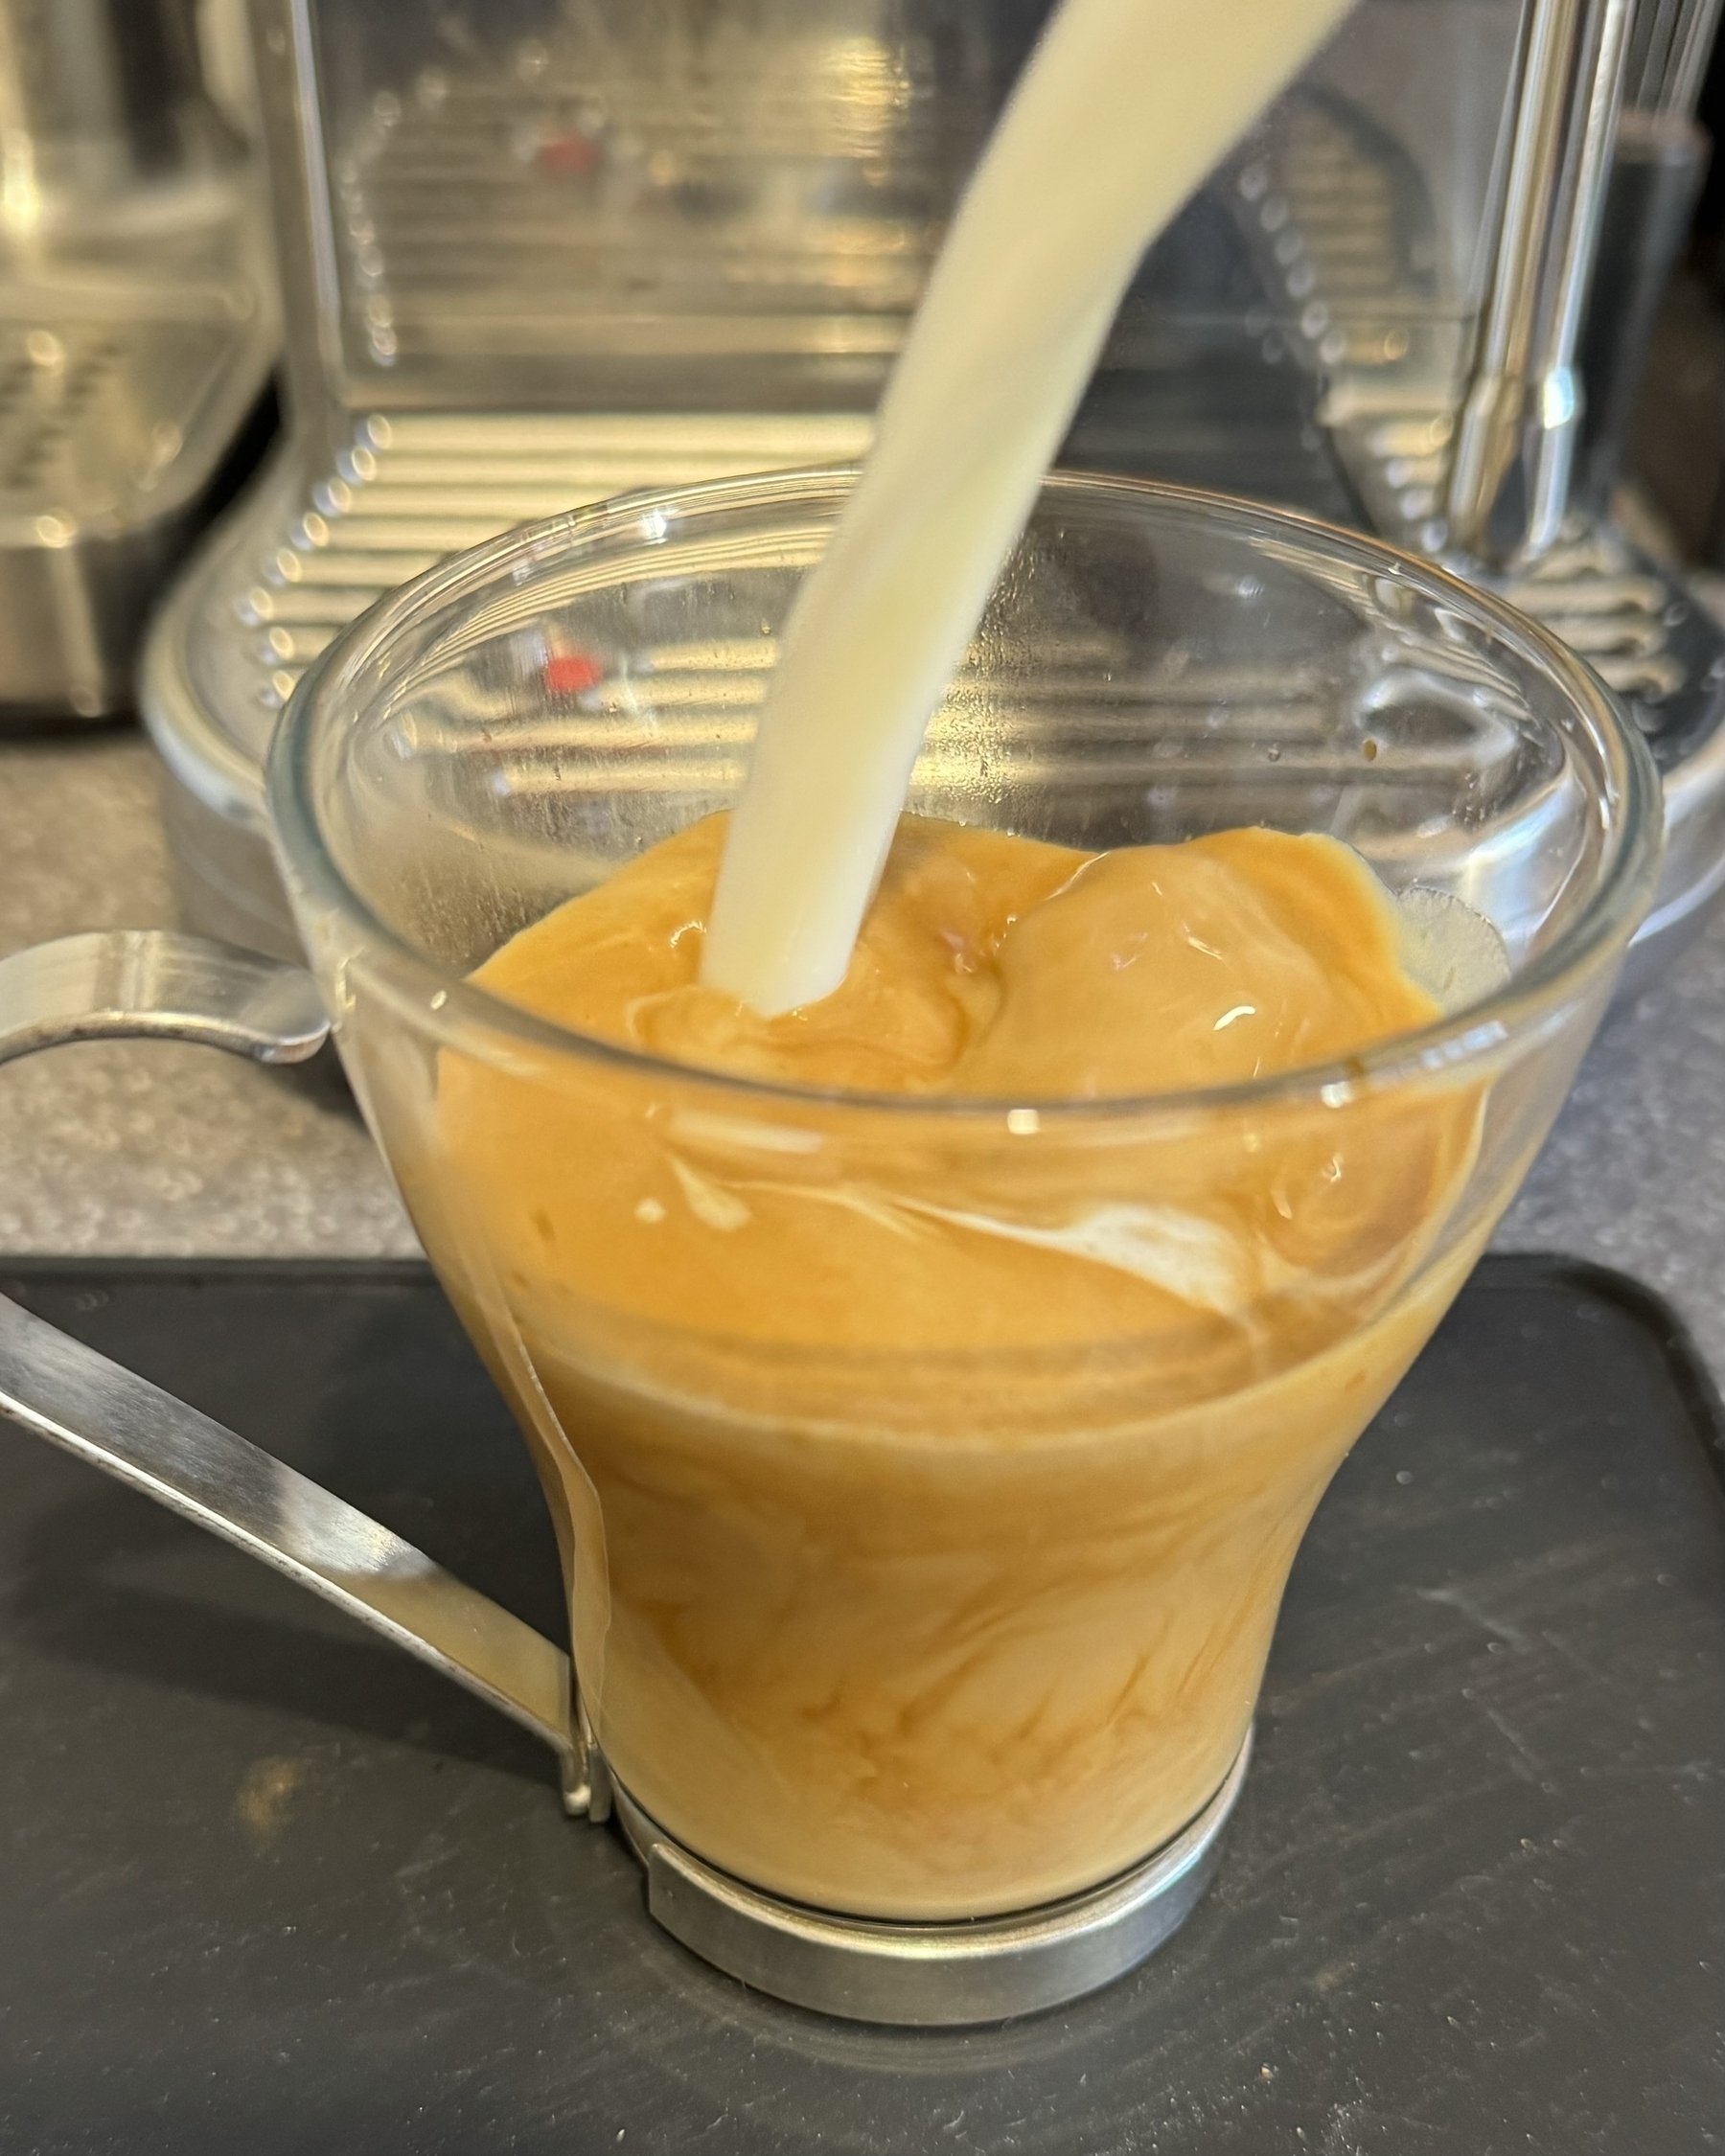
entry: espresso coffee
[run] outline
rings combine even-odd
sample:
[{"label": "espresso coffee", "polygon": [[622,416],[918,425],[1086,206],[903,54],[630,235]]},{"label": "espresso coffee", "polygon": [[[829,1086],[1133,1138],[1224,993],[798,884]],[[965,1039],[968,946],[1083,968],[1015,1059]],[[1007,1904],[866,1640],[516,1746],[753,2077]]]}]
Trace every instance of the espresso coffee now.
[{"label": "espresso coffee", "polygon": [[[713,817],[666,841],[509,942],[474,976],[485,989],[617,1049],[592,1077],[441,1056],[437,1175],[491,1265],[523,1358],[495,1365],[532,1434],[565,1533],[578,1675],[607,1757],[634,1799],[696,1853],[766,1890],[838,1911],[932,1920],[1033,1906],[1110,1877],[1173,1836],[1216,1790],[1245,1737],[1288,1568],[1328,1477],[1414,1355],[1471,1262],[1482,1228],[1421,1272],[1474,1158],[1479,1086],[1350,1086],[1348,1058],[1439,1015],[1403,968],[1397,909],[1362,861],[1336,841],[1255,830],[1094,856],[987,831],[905,818],[841,988],[816,1005],[763,1019],[698,977],[724,820]],[[1344,1079],[1244,1114],[1216,1090],[1318,1066]],[[758,1121],[702,1072],[757,1082]],[[1154,1134],[1132,1143],[1133,1098],[1157,1095]]]}]

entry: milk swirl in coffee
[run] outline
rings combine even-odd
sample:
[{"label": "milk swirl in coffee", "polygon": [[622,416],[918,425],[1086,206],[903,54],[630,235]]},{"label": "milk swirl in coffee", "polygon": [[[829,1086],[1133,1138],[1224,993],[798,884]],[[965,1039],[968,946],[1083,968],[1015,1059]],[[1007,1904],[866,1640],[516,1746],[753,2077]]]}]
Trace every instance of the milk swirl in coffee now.
[{"label": "milk swirl in coffee", "polygon": [[[766,1020],[698,978],[724,824],[712,818],[667,841],[509,943],[475,976],[490,991],[598,1040],[692,1069],[686,1084],[610,1068],[560,1085],[445,1055],[438,1101],[444,1158],[494,1264],[557,1430],[544,1457],[572,1543],[577,1665],[608,1758],[639,1802],[709,1861],[794,1898],[871,1915],[950,1917],[1045,1902],[1113,1874],[1180,1829],[1216,1788],[1245,1735],[1288,1565],[1329,1474],[1420,1345],[1472,1252],[1462,1250],[1404,1294],[1469,1169],[1480,1112],[1475,1089],[1395,1091],[1254,1118],[1204,1110],[1136,1142],[1056,1105],[1233,1085],[1336,1059],[1435,1018],[1438,1004],[1401,970],[1396,913],[1361,860],[1331,839],[1250,831],[1096,857],[991,832],[907,819],[840,990],[819,1003]],[[694,1070],[720,1070],[802,1098],[716,1096]],[[825,1105],[833,1092],[883,1099],[876,1129]],[[979,1101],[977,1132],[943,1113],[957,1097]]]}]

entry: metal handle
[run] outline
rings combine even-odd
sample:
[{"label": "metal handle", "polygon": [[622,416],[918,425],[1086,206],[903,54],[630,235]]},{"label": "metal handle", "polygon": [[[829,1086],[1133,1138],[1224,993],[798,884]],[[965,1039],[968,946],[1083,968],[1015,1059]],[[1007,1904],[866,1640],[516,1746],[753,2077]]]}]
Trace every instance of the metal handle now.
[{"label": "metal handle", "polygon": [[87,1039],[144,1036],[196,1041],[270,1064],[306,1061],[322,1047],[331,1030],[315,984],[305,971],[214,941],[164,930],[83,933],[21,951],[0,961],[0,1063],[54,1045]]},{"label": "metal handle", "polygon": [[0,1296],[0,1414],[88,1462],[288,1575],[509,1715],[558,1753],[569,1808],[587,1809],[585,1749],[572,1716],[570,1658],[540,1634],[458,1580],[385,1527],[213,1420]]},{"label": "metal handle", "polygon": [[[576,1696],[569,1655],[380,1525],[199,1411],[0,1296],[0,1415],[73,1454],[283,1572],[512,1717],[557,1753],[565,1808],[598,1818],[609,1810],[609,1789]],[[195,1040],[271,1063],[301,1062],[320,1048],[330,1029],[315,985],[305,972],[226,946],[160,930],[78,935],[0,960],[0,1063],[66,1041],[141,1035]]]}]

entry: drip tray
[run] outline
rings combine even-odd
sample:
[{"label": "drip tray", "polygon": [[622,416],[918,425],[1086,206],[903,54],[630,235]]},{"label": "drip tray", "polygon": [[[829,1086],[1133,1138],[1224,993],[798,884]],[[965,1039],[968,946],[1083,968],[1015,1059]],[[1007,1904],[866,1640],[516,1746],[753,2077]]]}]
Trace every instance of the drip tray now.
[{"label": "drip tray", "polygon": [[220,189],[205,222],[185,233],[134,235],[129,266],[27,275],[0,250],[0,723],[52,717],[102,718],[132,707],[134,667],[147,615],[218,493],[222,465],[261,400],[279,341],[275,308],[254,238],[248,195]]},{"label": "drip tray", "polygon": [[[416,412],[364,417],[328,460],[299,438],[200,547],[153,620],[138,680],[140,709],[167,767],[163,798],[184,921],[197,930],[297,962],[303,957],[269,846],[263,767],[276,720],[310,664],[374,601],[451,553],[527,521],[642,487],[680,486],[742,471],[855,460],[866,451],[871,423],[852,414],[580,414]],[[1668,849],[1660,893],[1632,951],[1626,985],[1635,990],[1695,932],[1725,885],[1725,633],[1675,577],[1612,531],[1576,531],[1534,572],[1505,587],[1505,595],[1570,643],[1615,691],[1650,743],[1665,785]],[[1144,410],[1097,397],[1070,446],[1074,464],[1119,468],[1153,426]],[[1271,426],[1254,469],[1224,474],[1241,488],[1263,484],[1276,433]],[[1295,494],[1302,476],[1285,464],[1276,468]],[[1154,460],[1166,469],[1175,449],[1171,436]]]},{"label": "drip tray", "polygon": [[689,485],[744,471],[857,460],[866,451],[871,423],[845,413],[676,415],[419,412],[364,418],[328,461],[301,438],[289,439],[271,470],[205,540],[153,620],[139,672],[139,708],[167,765],[163,803],[187,925],[296,962],[303,956],[269,849],[263,769],[275,721],[310,663],[376,599],[451,554],[522,522],[590,505],[624,491]]},{"label": "drip tray", "polygon": [[[1725,1520],[1719,1408],[1666,1309],[1621,1276],[1558,1260],[1493,1257],[1326,1497],[1295,1571],[1258,1721],[1258,1744],[1218,1882],[1184,1931],[1146,1966],[1082,2005],[993,2031],[908,2033],[832,2024],[757,1997],[686,1955],[648,1918],[639,1869],[616,1834],[565,1821],[543,1750],[473,1701],[237,1554],[19,1433],[0,1431],[0,1909],[5,2143],[35,2151],[542,2150],[995,2150],[1552,2152],[1703,2147],[1725,2108],[1715,2021],[1725,1900]],[[325,1480],[547,1632],[560,1626],[555,1550],[522,1445],[422,1267],[23,1263],[0,1270],[0,1288]]]}]

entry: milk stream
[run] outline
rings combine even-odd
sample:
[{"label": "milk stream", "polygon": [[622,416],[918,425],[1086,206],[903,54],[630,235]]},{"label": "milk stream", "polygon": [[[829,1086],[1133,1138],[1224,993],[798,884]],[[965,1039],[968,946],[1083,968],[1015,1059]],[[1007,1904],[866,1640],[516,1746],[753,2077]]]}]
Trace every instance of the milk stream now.
[{"label": "milk stream", "polygon": [[874,449],[823,560],[807,580],[785,633],[718,883],[702,979],[768,1016],[817,1001],[839,987],[882,867],[920,744],[1079,401],[1124,290],[1143,251],[1238,136],[1339,23],[1352,0],[1065,0],[1025,70],[973,180],[929,284],[881,412]]}]

